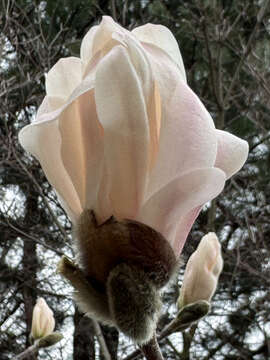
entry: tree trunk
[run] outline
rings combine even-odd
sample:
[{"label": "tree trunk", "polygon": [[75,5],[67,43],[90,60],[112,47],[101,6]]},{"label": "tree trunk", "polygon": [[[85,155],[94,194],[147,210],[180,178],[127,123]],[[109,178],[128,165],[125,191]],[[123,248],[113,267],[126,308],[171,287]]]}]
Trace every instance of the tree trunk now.
[{"label": "tree trunk", "polygon": [[93,331],[91,319],[83,315],[79,312],[76,307],[74,317],[74,324],[75,328],[74,333],[74,337],[73,346],[74,344],[73,359],[76,360],[95,360],[95,348],[94,331]]},{"label": "tree trunk", "polygon": [[[36,274],[38,266],[38,262],[36,252],[36,244],[32,241],[28,239],[25,239],[23,249],[23,258],[22,262],[23,266],[23,275],[24,279],[23,284],[22,293],[24,301],[25,314],[27,339],[26,340],[26,347],[30,346],[29,337],[31,330],[33,308],[35,304],[37,295],[36,294]],[[36,219],[38,212],[38,193],[27,193],[25,220],[25,229],[31,229],[31,226],[33,226],[33,219]],[[38,358],[34,355],[28,359],[34,360]]]}]

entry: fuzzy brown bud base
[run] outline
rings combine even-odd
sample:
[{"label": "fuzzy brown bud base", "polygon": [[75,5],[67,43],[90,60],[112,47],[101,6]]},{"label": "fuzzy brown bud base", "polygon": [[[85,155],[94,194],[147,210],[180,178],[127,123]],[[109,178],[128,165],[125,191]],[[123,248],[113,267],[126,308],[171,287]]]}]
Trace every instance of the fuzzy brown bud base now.
[{"label": "fuzzy brown bud base", "polygon": [[86,209],[81,215],[75,230],[78,253],[78,266],[66,258],[61,259],[58,268],[59,272],[68,279],[76,290],[75,299],[81,309],[89,315],[107,324],[116,326],[120,330],[139,344],[145,343],[150,340],[155,330],[161,306],[160,295],[160,290],[171,278],[177,268],[177,261],[171,246],[163,236],[147,225],[131,220],[117,221],[113,216],[102,224],[98,224],[94,212]]}]

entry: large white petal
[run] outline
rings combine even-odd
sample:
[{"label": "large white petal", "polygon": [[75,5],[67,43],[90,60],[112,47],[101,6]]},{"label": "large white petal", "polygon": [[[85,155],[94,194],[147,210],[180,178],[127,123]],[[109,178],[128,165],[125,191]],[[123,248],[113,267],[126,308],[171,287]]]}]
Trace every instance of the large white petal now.
[{"label": "large white petal", "polygon": [[60,147],[61,149],[61,138],[58,126],[58,120],[54,119],[54,120],[39,122],[24,127],[19,134],[19,140],[24,149],[29,152],[38,159],[47,178],[50,183],[68,206],[67,211],[71,216],[72,219],[76,219],[82,211],[79,200],[73,185],[67,173],[62,161]]},{"label": "large white petal", "polygon": [[[49,113],[51,110],[49,98],[48,96],[45,96],[42,102],[37,111],[36,117],[35,118],[33,122],[38,122],[40,121],[40,117],[44,114]],[[53,110],[55,110],[54,108]]]},{"label": "large white petal", "polygon": [[67,100],[75,88],[80,84],[82,77],[82,64],[80,59],[75,57],[67,57],[59,60],[51,69],[48,73],[46,77],[46,83],[45,81],[47,95],[51,97],[57,97],[63,99],[63,101]]},{"label": "large white petal", "polygon": [[142,202],[144,194],[149,162],[149,129],[146,106],[141,84],[138,76],[129,58],[127,51],[121,46],[117,46],[100,62],[97,68],[96,77],[95,94],[98,117],[104,129],[105,158],[108,177],[110,182],[109,191],[109,195],[115,215],[121,217],[134,217]]},{"label": "large white petal", "polygon": [[56,102],[60,98],[54,98],[49,96],[45,96],[42,103],[39,108],[34,123],[39,123],[44,121],[46,122],[58,118],[65,109],[74,101],[80,96],[94,88],[94,82],[95,78],[93,73],[91,73],[76,87],[72,93],[67,101],[65,101],[61,107],[53,108],[51,107],[51,103],[52,99],[56,100]]},{"label": "large white petal", "polygon": [[146,53],[144,49],[134,36],[125,33],[122,37],[122,43],[125,45],[130,57],[130,59],[139,78],[140,83],[143,84],[142,89],[147,109],[148,120],[149,124],[150,138],[149,150],[150,156],[150,167],[152,168],[156,159],[158,150],[159,137],[161,117],[161,104],[160,95],[157,83],[154,81],[153,74],[150,62]]},{"label": "large white petal", "polygon": [[82,41],[80,51],[80,55],[81,59],[84,64],[88,63],[92,58],[94,54],[93,53],[93,41],[97,32],[99,27],[97,26],[98,25],[91,27],[87,33],[85,35]]},{"label": "large white petal", "polygon": [[227,179],[229,178],[241,169],[247,159],[249,147],[246,141],[236,136],[225,131],[220,130],[216,130],[218,141],[217,157],[216,158],[215,166],[223,170],[226,174]]},{"label": "large white petal", "polygon": [[97,201],[93,208],[97,217],[97,219],[99,223],[103,223],[103,222],[114,214],[115,215],[111,200],[110,193],[110,187],[111,185],[108,172],[105,161],[103,163],[102,178],[100,183]]},{"label": "large white petal", "polygon": [[[96,195],[94,184],[98,181],[100,174],[100,169],[97,165],[102,146],[99,142],[99,136],[102,131],[102,127],[97,121],[93,90],[94,80],[93,76],[88,76],[85,80],[76,87],[70,96],[68,101],[61,107],[51,112],[50,99],[47,95],[44,99],[38,111],[38,114],[34,123],[23,129],[19,135],[22,146],[39,160],[48,180],[56,190],[60,202],[72,220],[76,219],[82,211],[82,206],[93,207]],[[85,147],[85,136],[91,134],[91,144]],[[76,123],[76,128],[72,134],[66,127],[68,123],[72,128]],[[75,157],[80,160],[75,165],[75,169],[70,169],[71,163],[73,167]],[[86,110],[82,119],[80,112],[82,109]],[[68,137],[61,138],[60,127],[62,133]],[[82,138],[78,140],[81,130],[83,133]],[[65,151],[64,157],[62,159],[62,151]],[[80,148],[75,147],[80,142]],[[61,120],[59,129],[59,119]],[[85,175],[84,181],[81,179]],[[92,142],[92,135],[94,139]]]},{"label": "large white petal", "polygon": [[120,34],[126,31],[109,16],[103,16],[100,24],[91,28],[84,37],[81,46],[80,53],[83,64],[83,74],[87,74],[89,72],[90,62],[94,62],[98,63],[102,57],[106,55],[110,51],[112,47],[119,44],[119,39],[116,35],[114,40],[114,33]]},{"label": "large white petal", "polygon": [[151,197],[143,207],[138,217],[138,220],[152,227],[163,234],[168,240],[173,245],[176,228],[179,222],[179,219],[184,216],[192,210],[217,196],[223,189],[225,181],[225,173],[219,169],[215,168],[205,168],[191,171],[177,178],[172,181]]},{"label": "large white petal", "polygon": [[164,52],[152,45],[147,45],[145,48],[151,61],[155,79],[157,81],[162,103],[161,106],[161,123],[159,143],[159,150],[156,164],[151,175],[148,190],[148,196],[150,196],[175,178],[181,174],[193,169],[213,166],[216,158],[217,144],[217,138],[213,121],[211,117],[199,99],[186,84],[181,80],[177,68]]},{"label": "large white petal", "polygon": [[62,139],[61,148],[62,161],[67,171],[79,197],[82,208],[92,208],[97,196],[98,187],[101,177],[101,172],[103,165],[103,130],[98,120],[93,88],[78,97],[62,112],[59,118],[59,127]]},{"label": "large white petal", "polygon": [[166,52],[171,58],[178,65],[182,79],[182,80],[186,82],[186,75],[182,57],[176,40],[171,31],[166,27],[162,25],[149,24],[145,24],[136,28],[131,31],[140,41],[152,44],[157,46]]},{"label": "large white petal", "polygon": [[111,17],[107,16],[103,16],[100,25],[99,25],[94,37],[93,40],[92,50],[93,54],[94,54],[101,50],[108,41],[112,38],[112,34],[116,32],[117,33],[123,33],[127,31],[114,21]]}]

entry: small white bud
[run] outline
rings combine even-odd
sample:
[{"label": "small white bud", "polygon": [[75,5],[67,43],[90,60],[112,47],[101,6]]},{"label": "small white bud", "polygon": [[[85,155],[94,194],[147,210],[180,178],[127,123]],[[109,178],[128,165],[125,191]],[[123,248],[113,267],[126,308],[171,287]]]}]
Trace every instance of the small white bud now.
[{"label": "small white bud", "polygon": [[55,321],[52,310],[49,307],[46,302],[43,298],[39,298],[37,301],[36,305],[34,307],[33,312],[32,323],[31,336],[34,340],[45,337],[53,332],[55,325]]},{"label": "small white bud", "polygon": [[221,253],[221,246],[215,233],[211,232],[206,235],[202,238],[196,251],[191,256],[188,261],[186,268],[178,302],[178,307],[180,308],[200,300],[210,301],[216,289],[218,283],[218,279],[223,267],[223,261]]}]

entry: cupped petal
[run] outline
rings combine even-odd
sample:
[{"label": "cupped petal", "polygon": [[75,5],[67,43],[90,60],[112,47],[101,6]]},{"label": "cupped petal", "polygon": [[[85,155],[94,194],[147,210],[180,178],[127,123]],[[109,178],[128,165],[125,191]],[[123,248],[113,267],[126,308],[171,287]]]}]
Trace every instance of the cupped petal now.
[{"label": "cupped petal", "polygon": [[129,56],[129,60],[130,60],[133,66],[142,85],[142,89],[145,99],[147,100],[151,91],[153,84],[153,76],[151,68],[151,65],[144,49],[136,39],[128,34],[122,36],[121,40]]},{"label": "cupped petal", "polygon": [[[95,78],[92,73],[86,78],[76,87],[65,104],[61,107],[51,112],[50,99],[47,95],[42,103],[35,122],[22,130],[20,134],[20,140],[24,148],[31,153],[39,160],[44,171],[49,181],[55,189],[60,202],[70,217],[73,222],[77,219],[83,208],[82,206],[92,208],[96,200],[98,183],[102,166],[99,162],[102,157],[103,148],[102,141],[102,127],[98,121],[96,113],[93,87]],[[91,139],[91,145],[87,144],[89,139]]]},{"label": "cupped petal", "polygon": [[82,41],[80,49],[80,57],[83,63],[87,63],[92,59],[93,55],[93,41],[95,37],[96,33],[98,29],[98,25],[91,27],[85,35]]},{"label": "cupped petal", "polygon": [[170,30],[166,27],[162,25],[157,25],[149,23],[138,27],[132,30],[132,32],[139,40],[143,42],[152,44],[160,48],[165,51],[178,66],[183,81],[186,82],[186,74],[182,58],[177,41]]},{"label": "cupped petal", "polygon": [[46,114],[53,110],[51,110],[50,101],[48,96],[45,96],[37,111],[36,118],[35,116],[33,123],[38,122],[40,121],[40,117],[44,114]]},{"label": "cupped petal", "polygon": [[111,17],[107,16],[103,16],[100,24],[91,28],[85,36],[82,42],[81,49],[81,57],[83,64],[83,75],[87,75],[91,66],[91,62],[97,63],[115,46],[119,45],[119,41],[121,44],[121,34],[127,31],[114,21]]},{"label": "cupped petal", "polygon": [[99,63],[96,74],[95,95],[98,117],[104,129],[104,138],[105,160],[109,183],[108,189],[111,202],[115,215],[119,217],[134,217],[136,214],[142,202],[144,196],[147,173],[149,162],[149,129],[146,106],[141,83],[137,74],[130,60],[127,52],[123,46],[117,46]]},{"label": "cupped petal", "polygon": [[59,117],[64,110],[74,101],[79,97],[90,90],[94,88],[95,75],[92,71],[74,90],[69,97],[68,101],[64,102],[62,106],[55,108],[51,108],[51,103],[52,99],[57,101],[58,98],[53,98],[49,96],[45,96],[37,112],[37,115],[33,123],[38,123],[50,121],[55,119]]},{"label": "cupped petal", "polygon": [[217,196],[223,189],[225,181],[225,173],[219,169],[215,168],[205,168],[203,169],[197,169],[182,175],[172,181],[159,191],[152,196],[143,207],[138,217],[138,220],[152,227],[163,234],[174,247],[174,238],[177,224],[179,223],[179,219],[187,214],[193,209],[203,204]]},{"label": "cupped petal", "polygon": [[216,158],[217,146],[217,138],[213,121],[209,113],[199,99],[193,92],[181,79],[177,68],[164,52],[152,45],[147,45],[145,48],[151,62],[154,75],[158,85],[161,101],[161,123],[159,141],[159,149],[156,163],[151,175],[148,187],[148,192],[147,196],[149,197],[157,191],[175,178],[188,171],[199,168],[209,167],[213,166]]},{"label": "cupped petal", "polygon": [[88,208],[93,208],[93,205],[96,201],[98,187],[101,177],[101,173],[103,165],[103,130],[98,120],[96,109],[94,94],[94,89],[91,89],[78,97],[63,111],[59,117],[59,128],[62,140],[61,147],[61,155],[64,166],[74,186],[80,200],[80,204],[83,209]]},{"label": "cupped petal", "polygon": [[247,159],[248,155],[249,147],[247,141],[244,140],[236,136],[225,131],[220,130],[216,130],[218,142],[217,157],[216,156],[215,166],[223,170],[226,174],[227,179],[229,178],[241,169]]},{"label": "cupped petal", "polygon": [[103,16],[100,25],[99,25],[94,37],[93,41],[92,50],[93,54],[97,53],[99,51],[103,48],[107,41],[109,41],[112,37],[113,32],[119,33],[123,33],[127,31],[118,24],[109,16]]},{"label": "cupped petal", "polygon": [[80,59],[75,57],[67,57],[59,60],[51,69],[47,74],[45,83],[46,87],[46,92],[49,97],[56,97],[62,99],[63,101],[67,100],[76,87],[80,84],[82,77],[82,64]]},{"label": "cupped petal", "polygon": [[50,183],[56,190],[64,201],[69,207],[68,211],[72,220],[77,218],[82,211],[79,200],[74,187],[63,164],[61,154],[61,137],[58,125],[58,120],[56,119],[45,121],[45,115],[43,115],[43,121],[34,123],[23,128],[19,134],[19,140],[24,149],[29,152],[38,159],[47,178]]}]

